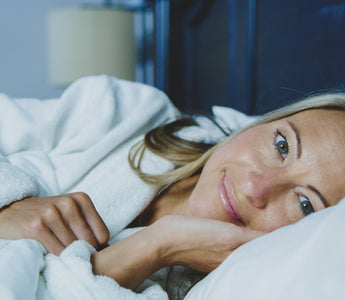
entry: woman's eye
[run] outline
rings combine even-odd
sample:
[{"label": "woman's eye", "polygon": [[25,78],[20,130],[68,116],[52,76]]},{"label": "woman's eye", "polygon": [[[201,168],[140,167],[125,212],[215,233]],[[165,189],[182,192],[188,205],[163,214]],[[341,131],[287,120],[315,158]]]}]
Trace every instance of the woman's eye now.
[{"label": "woman's eye", "polygon": [[307,198],[303,196],[299,195],[298,198],[299,196],[300,203],[300,207],[304,215],[306,216],[314,212],[314,209],[311,203],[308,198]]},{"label": "woman's eye", "polygon": [[283,158],[285,159],[289,151],[289,145],[285,137],[279,132],[278,131],[276,137],[275,142],[275,146],[278,151],[282,157]]}]

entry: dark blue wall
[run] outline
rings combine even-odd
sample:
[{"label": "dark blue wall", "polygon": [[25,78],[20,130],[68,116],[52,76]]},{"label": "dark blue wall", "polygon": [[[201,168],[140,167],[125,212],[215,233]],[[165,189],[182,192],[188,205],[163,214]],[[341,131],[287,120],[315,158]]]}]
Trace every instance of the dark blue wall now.
[{"label": "dark blue wall", "polygon": [[345,1],[325,0],[294,0],[286,1],[264,0],[214,0],[198,1],[187,0],[171,2],[171,36],[170,79],[169,94],[181,109],[192,112],[196,111],[209,112],[211,105],[224,105],[233,107],[247,113],[261,113],[285,104],[312,92],[335,88],[341,88],[344,83],[345,57]]}]

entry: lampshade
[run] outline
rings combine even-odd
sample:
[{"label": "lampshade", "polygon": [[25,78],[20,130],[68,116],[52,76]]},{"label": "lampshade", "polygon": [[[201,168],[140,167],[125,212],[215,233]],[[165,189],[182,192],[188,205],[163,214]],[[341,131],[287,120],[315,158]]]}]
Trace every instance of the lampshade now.
[{"label": "lampshade", "polygon": [[55,85],[66,85],[83,76],[92,75],[105,74],[129,80],[135,80],[135,71],[136,57],[134,33],[134,19],[133,12],[128,10],[101,8],[73,8],[50,12],[48,19],[48,28],[49,72],[50,82]]}]

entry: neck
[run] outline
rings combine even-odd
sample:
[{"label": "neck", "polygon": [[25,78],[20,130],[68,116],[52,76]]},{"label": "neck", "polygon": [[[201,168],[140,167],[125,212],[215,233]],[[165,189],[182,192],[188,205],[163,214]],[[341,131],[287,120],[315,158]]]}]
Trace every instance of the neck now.
[{"label": "neck", "polygon": [[146,225],[150,225],[156,221],[160,218],[166,215],[176,214],[183,215],[189,215],[189,197],[192,192],[199,177],[199,175],[197,175],[179,182],[170,188],[160,196],[148,207],[150,216],[148,220]]}]

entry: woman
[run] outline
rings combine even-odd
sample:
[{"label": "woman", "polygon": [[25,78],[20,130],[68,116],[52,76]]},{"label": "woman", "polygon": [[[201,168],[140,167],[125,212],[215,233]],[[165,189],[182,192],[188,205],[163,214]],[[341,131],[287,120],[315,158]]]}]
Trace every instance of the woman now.
[{"label": "woman", "polygon": [[[264,116],[253,124],[212,147],[206,143],[186,142],[173,134],[183,126],[180,121],[154,129],[147,134],[143,144],[138,144],[131,150],[130,165],[144,181],[156,187],[156,192],[152,195],[149,205],[125,227],[146,227],[132,235],[94,254],[92,258],[93,273],[106,275],[113,278],[121,286],[135,290],[143,281],[160,268],[172,265],[181,265],[203,272],[209,272],[220,264],[226,256],[242,244],[277,228],[296,222],[305,216],[337,203],[345,194],[345,188],[340,179],[345,167],[345,162],[342,158],[345,141],[345,96],[341,94],[325,94],[307,99]],[[0,219],[3,229],[6,225],[7,231],[0,234],[2,238],[15,238],[28,237],[36,239],[43,243],[48,251],[59,254],[63,248],[76,239],[84,239],[94,246],[104,248],[109,233],[87,195],[79,194],[45,198],[30,198],[17,202],[2,210]],[[142,167],[147,150],[170,161],[175,167],[162,174],[147,174]],[[42,215],[42,211],[46,220],[53,220],[37,226],[40,236],[31,228],[22,234],[32,215]],[[327,178],[335,178],[331,182]]]}]

